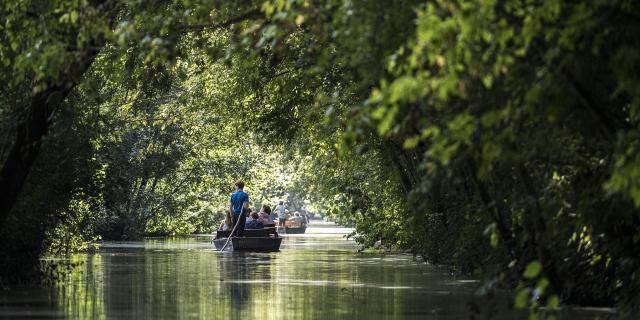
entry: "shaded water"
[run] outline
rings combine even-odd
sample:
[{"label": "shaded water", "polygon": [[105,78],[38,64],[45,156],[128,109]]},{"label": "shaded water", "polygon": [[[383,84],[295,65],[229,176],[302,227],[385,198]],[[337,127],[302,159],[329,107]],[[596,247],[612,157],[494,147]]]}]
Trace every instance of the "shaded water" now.
[{"label": "shaded water", "polygon": [[479,307],[484,314],[477,318],[485,318],[490,309],[497,307],[501,318],[516,319],[524,317],[507,310],[507,301],[487,303],[474,296],[478,283],[471,280],[453,278],[443,270],[415,262],[410,255],[386,255],[375,253],[358,253],[356,244],[343,238],[351,230],[323,225],[307,228],[307,234],[286,236],[279,253],[249,253],[217,252],[209,242],[210,237],[199,237],[168,239],[149,239],[142,242],[105,242],[97,253],[77,256],[85,262],[65,280],[52,289],[22,288],[0,293],[0,317],[14,318],[129,319],[153,318],[158,319],[383,319],[456,319],[474,317],[468,310]]}]

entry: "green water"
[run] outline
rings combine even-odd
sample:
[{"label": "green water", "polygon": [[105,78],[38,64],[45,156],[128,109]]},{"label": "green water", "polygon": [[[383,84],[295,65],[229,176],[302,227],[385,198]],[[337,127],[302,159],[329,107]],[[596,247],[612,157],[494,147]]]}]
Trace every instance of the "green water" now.
[{"label": "green water", "polygon": [[[49,289],[31,287],[17,288],[0,293],[0,318],[132,319],[427,319],[494,318],[517,319],[524,316],[508,310],[507,299],[494,299],[490,302],[475,297],[474,292],[479,284],[475,281],[455,278],[442,269],[418,263],[409,255],[385,255],[377,253],[358,253],[356,244],[340,236],[350,230],[327,226],[309,227],[305,235],[285,236],[280,253],[249,253],[217,252],[209,242],[210,237],[196,237],[172,239],[149,239],[142,242],[124,242],[104,243],[97,253],[75,257],[85,262],[64,281]],[[481,314],[475,314],[472,310],[480,309]]]}]

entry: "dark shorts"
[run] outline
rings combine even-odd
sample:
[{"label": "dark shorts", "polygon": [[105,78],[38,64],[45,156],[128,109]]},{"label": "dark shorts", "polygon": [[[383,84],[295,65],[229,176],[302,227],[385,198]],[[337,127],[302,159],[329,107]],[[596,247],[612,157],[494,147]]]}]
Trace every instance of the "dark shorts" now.
[{"label": "dark shorts", "polygon": [[244,214],[239,214],[233,213],[232,218],[234,227],[237,223],[239,223],[235,230],[234,234],[232,236],[240,237],[243,236],[244,230],[245,229],[246,215]]}]

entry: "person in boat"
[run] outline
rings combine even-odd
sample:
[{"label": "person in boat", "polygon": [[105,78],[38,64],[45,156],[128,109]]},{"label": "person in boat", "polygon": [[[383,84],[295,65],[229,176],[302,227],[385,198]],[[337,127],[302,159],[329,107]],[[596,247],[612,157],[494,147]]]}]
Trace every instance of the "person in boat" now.
[{"label": "person in boat", "polygon": [[230,230],[233,228],[233,224],[231,214],[229,209],[225,209],[225,218],[220,227],[219,230],[225,231]]},{"label": "person in boat", "polygon": [[264,224],[271,224],[275,222],[272,220],[271,209],[269,205],[263,204],[261,208],[261,210],[259,214],[259,220]]},{"label": "person in boat", "polygon": [[263,229],[264,227],[263,223],[259,220],[259,216],[258,213],[254,212],[252,212],[249,219],[246,223],[245,228],[248,229]]},{"label": "person in boat", "polygon": [[305,210],[302,215],[305,220],[305,224],[308,224],[310,221],[309,215]]},{"label": "person in boat", "polygon": [[286,218],[286,210],[282,200],[278,202],[280,203],[276,206],[275,211],[277,212],[278,218],[278,225],[283,227],[285,226]]},{"label": "person in boat", "polygon": [[243,191],[244,185],[244,181],[238,180],[235,184],[236,190],[231,196],[230,200],[229,209],[232,215],[232,219],[233,225],[238,224],[235,231],[233,235],[239,237],[243,236],[245,227],[246,219],[246,214],[249,210],[249,194]]},{"label": "person in boat", "polygon": [[270,215],[270,219],[271,223],[274,223],[275,225],[275,220],[277,219],[278,215],[275,209],[276,208],[272,209]]},{"label": "person in boat", "polygon": [[302,226],[304,222],[304,218],[302,217],[298,211],[297,211],[295,212],[294,213],[293,220],[297,226]]},{"label": "person in boat", "polygon": [[290,227],[294,217],[287,208],[286,210],[285,208],[285,221],[289,221],[287,222],[289,223],[285,222],[285,226]]},{"label": "person in boat", "polygon": [[304,219],[304,223],[307,224],[309,223],[309,218],[308,211],[305,209],[301,209],[300,214],[300,216]]}]

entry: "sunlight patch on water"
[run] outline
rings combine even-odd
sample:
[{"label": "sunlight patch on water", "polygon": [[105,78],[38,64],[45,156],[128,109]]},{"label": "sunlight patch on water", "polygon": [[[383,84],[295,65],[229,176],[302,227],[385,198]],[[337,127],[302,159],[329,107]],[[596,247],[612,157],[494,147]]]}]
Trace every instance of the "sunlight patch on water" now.
[{"label": "sunlight patch on water", "polygon": [[[275,284],[279,286],[311,286],[334,287],[340,287],[344,289],[355,288],[368,288],[388,290],[407,290],[426,289],[425,287],[415,286],[393,286],[368,283],[360,283],[348,281],[311,280],[301,279],[280,279],[276,281]],[[221,280],[225,283],[244,284],[272,284],[274,282],[261,280],[231,279],[229,280]],[[449,294],[451,291],[430,291],[431,293],[440,294]]]},{"label": "sunlight patch on water", "polygon": [[395,290],[412,289],[416,289],[416,287],[406,286],[381,286],[378,288],[388,290]]}]

